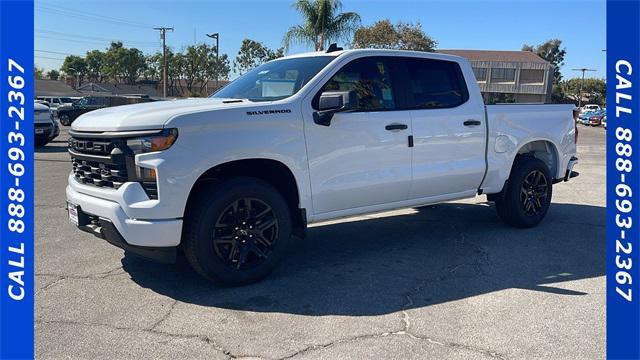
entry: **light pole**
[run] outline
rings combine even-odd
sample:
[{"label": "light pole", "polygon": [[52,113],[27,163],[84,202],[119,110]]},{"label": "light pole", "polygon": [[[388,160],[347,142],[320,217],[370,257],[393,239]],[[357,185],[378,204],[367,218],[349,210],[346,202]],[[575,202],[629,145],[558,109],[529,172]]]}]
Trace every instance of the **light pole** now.
[{"label": "light pole", "polygon": [[156,30],[160,31],[160,36],[162,41],[163,53],[163,97],[167,98],[167,74],[166,51],[166,30],[173,31],[173,27],[157,27],[153,29]]},{"label": "light pole", "polygon": [[[219,33],[213,33],[205,35],[208,37],[216,40],[216,46],[215,51],[216,49],[216,66],[218,66],[219,52]],[[216,69],[216,92],[218,88],[219,87],[218,80],[218,69]]]},{"label": "light pole", "polygon": [[580,68],[578,69],[571,69],[574,71],[581,71],[582,73],[582,78],[579,93],[579,102],[578,107],[581,108],[582,102],[582,95],[584,83],[585,76],[585,72],[590,71],[594,72],[598,70],[585,68]]}]

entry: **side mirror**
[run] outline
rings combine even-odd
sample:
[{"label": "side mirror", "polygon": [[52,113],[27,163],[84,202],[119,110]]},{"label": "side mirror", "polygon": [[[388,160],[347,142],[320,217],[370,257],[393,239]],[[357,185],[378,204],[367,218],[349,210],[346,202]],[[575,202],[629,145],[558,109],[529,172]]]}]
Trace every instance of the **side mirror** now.
[{"label": "side mirror", "polygon": [[357,100],[357,94],[353,91],[327,91],[320,94],[318,105],[319,111],[314,112],[313,117],[314,122],[320,125],[329,126],[333,115],[338,112],[350,111],[356,108]]}]

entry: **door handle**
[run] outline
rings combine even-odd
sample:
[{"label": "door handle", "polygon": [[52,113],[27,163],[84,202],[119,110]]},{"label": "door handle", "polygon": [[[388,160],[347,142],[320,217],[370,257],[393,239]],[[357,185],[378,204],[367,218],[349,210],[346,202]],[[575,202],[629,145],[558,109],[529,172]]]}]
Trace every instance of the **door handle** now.
[{"label": "door handle", "polygon": [[390,124],[385,126],[385,129],[390,131],[399,130],[405,130],[409,127],[405,124],[393,123],[395,124]]},{"label": "door handle", "polygon": [[481,125],[481,121],[480,120],[476,120],[470,119],[465,121],[464,121],[463,125],[466,126],[474,126]]}]

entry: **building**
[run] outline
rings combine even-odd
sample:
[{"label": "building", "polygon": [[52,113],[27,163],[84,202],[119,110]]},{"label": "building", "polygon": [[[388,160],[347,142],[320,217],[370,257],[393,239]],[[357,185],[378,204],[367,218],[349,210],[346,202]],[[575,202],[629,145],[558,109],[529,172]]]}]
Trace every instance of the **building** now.
[{"label": "building", "polygon": [[486,104],[505,102],[528,103],[547,103],[551,102],[554,66],[532,52],[526,51],[461,50],[436,50],[440,53],[449,54],[463,57],[469,60],[471,64],[484,99]]},{"label": "building", "polygon": [[137,85],[102,83],[96,83],[91,82],[83,84],[77,88],[80,92],[95,95],[107,95],[130,96],[142,96],[154,98],[162,97],[161,91],[158,90],[156,86],[150,85]]},{"label": "building", "polygon": [[84,95],[62,81],[55,80],[39,79],[35,79],[35,96],[65,97],[80,97]]},{"label": "building", "polygon": [[129,85],[123,84],[97,83],[87,82],[76,88],[72,86],[73,82],[69,83],[64,81],[41,79],[36,79],[35,84],[35,96],[66,97],[101,96],[111,96],[115,95],[124,96],[141,96],[155,98],[163,97],[156,85],[144,84]]}]

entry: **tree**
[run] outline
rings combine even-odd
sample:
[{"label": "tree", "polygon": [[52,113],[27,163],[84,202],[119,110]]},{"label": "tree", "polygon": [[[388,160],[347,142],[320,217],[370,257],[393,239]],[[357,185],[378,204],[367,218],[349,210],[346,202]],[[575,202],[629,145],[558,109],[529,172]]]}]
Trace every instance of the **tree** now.
[{"label": "tree", "polygon": [[358,27],[360,22],[360,16],[354,12],[339,13],[342,7],[341,0],[297,0],[293,5],[295,9],[299,11],[303,18],[303,24],[290,27],[284,37],[283,42],[286,49],[293,43],[300,43],[309,45],[313,45],[316,51],[322,51],[330,43],[348,39]]},{"label": "tree", "polygon": [[122,77],[124,72],[123,67],[123,59],[125,50],[122,42],[112,42],[107,50],[104,55],[104,63],[101,68],[104,73],[106,78],[111,79],[118,83],[121,82]]},{"label": "tree", "polygon": [[86,52],[85,60],[87,64],[87,76],[90,81],[97,82],[103,82],[105,77],[104,73],[105,67],[105,53],[99,50],[94,50]]},{"label": "tree", "polygon": [[213,52],[213,56],[215,57],[215,48],[210,48],[205,44],[195,46],[188,46],[184,52],[184,61],[183,74],[189,96],[195,95],[194,87],[196,83],[204,81],[205,75],[207,70],[208,54],[209,50]]},{"label": "tree", "polygon": [[137,80],[143,73],[145,69],[146,65],[146,60],[143,54],[139,49],[133,48],[128,48],[123,53],[122,64],[123,76],[127,84],[135,84]]},{"label": "tree", "polygon": [[87,63],[82,57],[74,55],[70,55],[65,58],[61,69],[65,74],[70,75],[77,79],[77,86],[81,85],[87,73]]},{"label": "tree", "polygon": [[167,77],[169,85],[172,90],[172,95],[184,94],[184,91],[181,79],[183,76],[185,65],[185,58],[182,53],[178,53],[174,54],[167,51]]},{"label": "tree", "polygon": [[352,47],[357,48],[367,48],[386,49],[407,50],[422,51],[433,52],[438,43],[423,32],[422,26],[419,22],[415,24],[399,22],[394,26],[388,19],[378,21],[372,25],[367,27],[361,27],[355,31]]},{"label": "tree", "polygon": [[[591,103],[600,105],[604,105],[606,101],[606,82],[604,79],[592,78],[584,78],[584,86],[582,90],[582,95],[584,100],[583,103]],[[567,100],[577,104],[580,96],[580,90],[582,79],[580,78],[574,78],[561,82],[559,85],[559,89],[555,92],[556,98],[557,102],[567,102]]]},{"label": "tree", "polygon": [[47,78],[51,80],[58,80],[60,77],[60,73],[56,70],[53,69],[46,73]]},{"label": "tree", "polygon": [[37,79],[43,79],[44,77],[44,69],[40,68],[36,66],[34,66],[34,78]]},{"label": "tree", "polygon": [[217,78],[227,79],[230,71],[229,59],[227,55],[223,54],[216,56],[215,46],[209,46],[205,44],[201,44],[187,47],[183,53],[179,54],[180,70],[181,77],[184,81],[186,88],[186,95],[191,96],[199,96],[206,95],[209,82]]},{"label": "tree", "polygon": [[554,84],[558,85],[562,79],[560,69],[564,64],[564,58],[566,54],[566,48],[561,48],[562,41],[558,39],[551,39],[535,47],[527,44],[523,45],[522,50],[532,52],[536,54],[553,65],[554,65]]},{"label": "tree", "polygon": [[244,39],[233,63],[233,67],[235,72],[242,74],[268,61],[284,56],[284,48],[279,48],[275,51],[270,49],[259,42],[249,39]]},{"label": "tree", "polygon": [[112,42],[110,46],[104,54],[103,60],[103,64],[100,68],[105,77],[112,79],[118,83],[134,84],[143,73],[145,69],[146,65],[145,57],[141,51],[135,48],[127,48],[123,46],[122,42]]},{"label": "tree", "polygon": [[209,68],[211,72],[209,75],[209,79],[218,79],[227,80],[231,71],[230,61],[227,54],[223,54],[216,58],[212,58],[212,64]]},{"label": "tree", "polygon": [[145,56],[145,61],[146,65],[144,70],[143,75],[146,80],[159,81],[161,80],[162,72],[162,59],[163,57],[161,52],[157,52],[150,55]]}]

